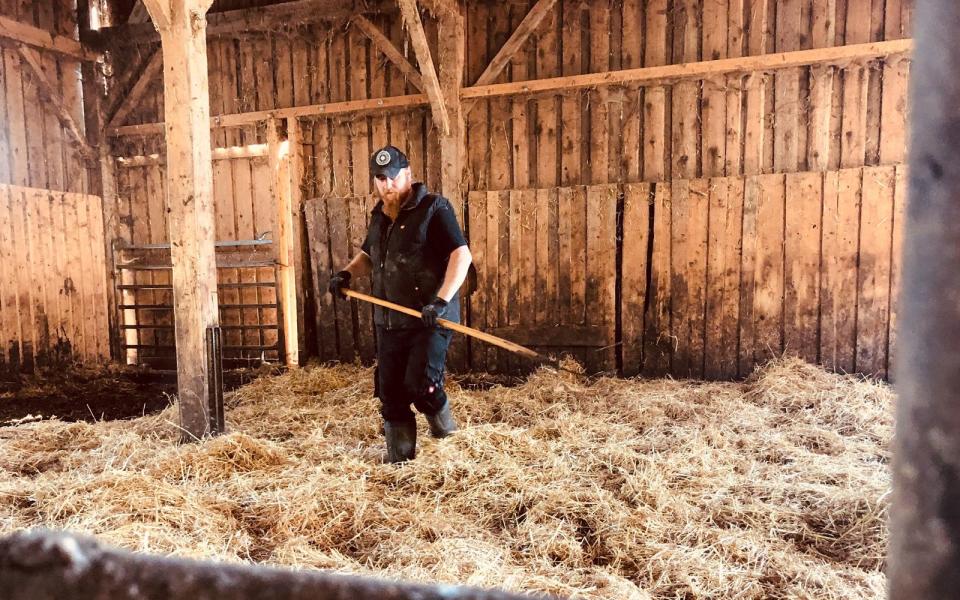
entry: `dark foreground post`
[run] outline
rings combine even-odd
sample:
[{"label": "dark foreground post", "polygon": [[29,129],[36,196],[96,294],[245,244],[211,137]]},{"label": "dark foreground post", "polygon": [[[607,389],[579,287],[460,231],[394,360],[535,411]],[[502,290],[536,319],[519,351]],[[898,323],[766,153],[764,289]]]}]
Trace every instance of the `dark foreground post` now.
[{"label": "dark foreground post", "polygon": [[956,597],[960,590],[960,36],[960,3],[955,0],[918,0],[913,28],[916,40],[910,95],[911,135],[908,212],[904,242],[903,281],[896,362],[897,385],[899,394],[894,456],[894,488],[888,570],[890,598],[918,600]]},{"label": "dark foreground post", "polygon": [[433,586],[395,583],[387,581],[339,575],[253,566],[222,564],[137,554],[102,547],[96,540],[60,532],[33,531],[16,533],[0,540],[0,596],[7,600],[43,600],[65,598],[76,600],[214,600],[346,600],[363,599],[394,600],[530,600],[531,597],[450,585]]}]

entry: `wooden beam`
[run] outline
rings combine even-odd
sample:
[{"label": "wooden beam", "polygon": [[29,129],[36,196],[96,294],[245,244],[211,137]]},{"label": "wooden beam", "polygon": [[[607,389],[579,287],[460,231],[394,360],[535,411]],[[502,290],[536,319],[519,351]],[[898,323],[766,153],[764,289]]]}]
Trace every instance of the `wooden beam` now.
[{"label": "wooden beam", "polygon": [[420,16],[416,0],[398,0],[404,22],[416,54],[426,93],[430,101],[433,117],[441,132],[445,135],[449,135],[450,129],[450,124],[446,106]]},{"label": "wooden beam", "polygon": [[[258,31],[267,31],[287,29],[319,22],[341,20],[365,10],[361,9],[354,9],[352,3],[341,0],[299,0],[277,4],[207,14],[206,36],[226,36]],[[121,25],[103,28],[97,32],[91,32],[89,40],[98,44],[120,47],[159,41],[159,34],[150,23],[130,23]]]},{"label": "wooden beam", "polygon": [[[633,84],[641,87],[656,86],[687,79],[702,79],[713,75],[769,71],[807,65],[836,64],[880,58],[909,53],[913,46],[912,38],[880,42],[700,62],[613,71],[595,74],[550,78],[512,83],[461,88],[461,100],[491,97],[556,92],[586,87]],[[424,94],[410,95],[313,105],[218,116],[211,119],[211,127],[239,127],[258,123],[271,118],[305,117],[390,110],[401,110],[429,104],[431,100]],[[163,133],[163,123],[147,124],[112,128],[107,131],[109,136],[144,135],[157,135]]]},{"label": "wooden beam", "polygon": [[451,0],[421,0],[420,3],[435,17],[442,20],[446,18],[460,18],[459,10],[455,2]]},{"label": "wooden beam", "polygon": [[[161,29],[164,71],[164,98],[167,165],[166,171],[167,215],[173,271],[175,334],[178,376],[178,397],[183,441],[189,441],[208,435],[211,431],[210,407],[208,401],[213,374],[208,371],[206,330],[219,324],[214,236],[215,232],[207,54],[205,19],[196,17],[205,15],[210,0],[166,0],[171,19],[167,27]],[[150,0],[145,4],[156,21],[159,0]]]},{"label": "wooden beam", "polygon": [[96,153],[88,143],[85,136],[80,130],[66,106],[60,94],[51,84],[44,74],[41,65],[41,59],[35,50],[21,43],[18,48],[22,64],[26,65],[42,97],[53,106],[56,111],[56,116],[71,138],[73,144],[86,159],[95,159]]},{"label": "wooden beam", "polygon": [[131,89],[115,112],[110,116],[109,127],[115,127],[121,125],[134,109],[138,107],[142,98],[163,68],[163,53],[157,49],[150,58],[148,62],[137,81]]},{"label": "wooden beam", "polygon": [[7,17],[0,16],[0,37],[11,42],[20,43],[73,58],[82,61],[95,61],[99,58],[99,54],[87,48],[77,40],[52,33]]},{"label": "wooden beam", "polygon": [[678,81],[706,78],[717,75],[740,73],[756,73],[815,64],[843,64],[911,52],[913,45],[911,38],[888,41],[751,56],[612,71],[608,72],[463,88],[461,98],[468,99],[562,91],[591,87],[631,84],[642,86],[661,85]]},{"label": "wooden beam", "polygon": [[[211,118],[211,127],[240,127],[265,121],[271,118],[292,118],[354,113],[358,114],[371,111],[403,110],[409,108],[428,105],[430,101],[425,94],[418,94],[383,98],[369,99],[260,111],[217,116]],[[115,127],[108,130],[108,135],[115,137],[131,135],[161,135],[164,130],[164,123],[149,123],[149,124]]]},{"label": "wooden beam", "polygon": [[540,0],[530,10],[504,45],[498,52],[477,80],[474,85],[486,85],[492,83],[522,47],[547,15],[555,6],[557,0]]},{"label": "wooden beam", "polygon": [[278,231],[274,237],[275,241],[278,277],[277,286],[278,298],[282,316],[284,348],[284,364],[289,367],[299,366],[296,281],[297,275],[295,270],[296,260],[294,252],[295,244],[293,211],[291,205],[291,183],[289,165],[289,146],[281,142],[279,134],[279,124],[277,119],[270,119],[267,123],[267,143],[269,150],[269,166],[272,176],[271,185],[276,206],[276,223]]},{"label": "wooden beam", "polygon": [[399,49],[382,33],[378,27],[362,15],[357,15],[352,20],[352,24],[368,37],[404,75],[417,89],[423,91],[423,84],[421,76],[414,66],[410,63]]},{"label": "wooden beam", "polygon": [[440,135],[441,173],[441,183],[442,193],[450,200],[463,224],[463,194],[464,170],[466,162],[466,133],[460,97],[465,58],[465,30],[464,19],[457,13],[447,13],[440,19],[440,27],[443,32],[439,41],[438,56],[440,65],[439,84],[449,119],[449,128]]},{"label": "wooden beam", "polygon": [[143,0],[143,4],[149,13],[152,20],[157,29],[162,30],[169,28],[171,23],[171,6],[168,0]]},{"label": "wooden beam", "polygon": [[144,4],[144,0],[137,0],[128,18],[127,23],[146,23],[150,22],[150,16]]}]

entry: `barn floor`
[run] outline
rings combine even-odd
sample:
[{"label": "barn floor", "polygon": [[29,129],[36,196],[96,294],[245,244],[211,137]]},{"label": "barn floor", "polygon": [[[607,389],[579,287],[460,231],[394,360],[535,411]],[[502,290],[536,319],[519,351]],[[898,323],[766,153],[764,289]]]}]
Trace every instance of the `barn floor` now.
[{"label": "barn floor", "polygon": [[453,582],[587,598],[883,598],[885,591],[883,564],[890,479],[888,466],[894,396],[888,386],[835,375],[793,360],[778,360],[743,383],[587,379],[543,369],[516,387],[450,386],[462,432],[439,442],[427,437],[421,420],[420,456],[402,467],[379,464],[382,442],[368,371],[352,367],[306,369],[255,381],[228,396],[228,435],[193,445],[177,446],[176,407],[138,419],[95,423],[44,421],[0,428],[0,534],[40,524],[95,534],[104,542],[139,551],[327,569],[432,582]]}]

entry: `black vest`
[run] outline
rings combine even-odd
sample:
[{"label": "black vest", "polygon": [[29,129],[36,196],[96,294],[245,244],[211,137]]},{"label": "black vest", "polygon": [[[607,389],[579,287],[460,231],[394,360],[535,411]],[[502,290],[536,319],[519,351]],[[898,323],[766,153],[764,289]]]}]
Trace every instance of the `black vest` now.
[{"label": "black vest", "polygon": [[[367,239],[372,266],[372,291],[375,296],[418,310],[435,298],[444,279],[449,258],[441,249],[432,246],[428,237],[428,226],[436,210],[445,205],[452,209],[447,199],[428,192],[424,183],[415,183],[411,190],[412,195],[393,222],[382,211],[382,200],[372,210]],[[374,306],[375,325],[391,329],[426,327],[421,320],[389,309]],[[442,318],[455,322],[460,322],[459,290],[450,301],[447,312]]]}]

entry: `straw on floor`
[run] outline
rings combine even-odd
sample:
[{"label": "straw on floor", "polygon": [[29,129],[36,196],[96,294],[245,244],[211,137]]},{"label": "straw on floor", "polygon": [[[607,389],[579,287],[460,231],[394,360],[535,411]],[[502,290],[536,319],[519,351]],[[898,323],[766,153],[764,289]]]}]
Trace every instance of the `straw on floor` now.
[{"label": "straw on floor", "polygon": [[401,466],[381,464],[382,438],[369,370],[351,366],[309,368],[259,380],[228,396],[228,435],[194,444],[177,445],[176,408],[135,420],[94,423],[35,422],[0,429],[0,533],[40,525],[84,532],[131,550],[322,569],[427,582],[460,583],[583,598],[883,598],[893,394],[887,385],[835,375],[793,359],[777,359],[742,383],[709,383],[662,380],[587,379],[544,368],[520,385],[479,391],[449,386],[462,431],[450,439],[432,440],[421,418],[419,458]]}]

